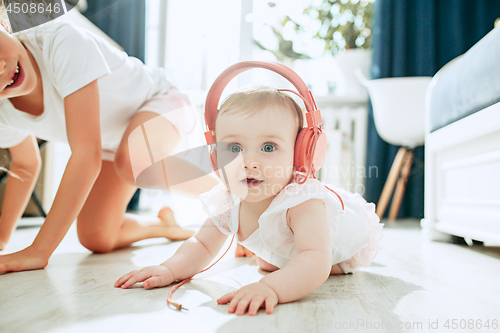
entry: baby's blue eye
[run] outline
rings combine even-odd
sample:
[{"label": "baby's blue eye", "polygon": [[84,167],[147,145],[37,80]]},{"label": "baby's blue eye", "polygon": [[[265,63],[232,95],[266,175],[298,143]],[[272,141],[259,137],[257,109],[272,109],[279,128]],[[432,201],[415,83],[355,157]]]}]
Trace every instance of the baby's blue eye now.
[{"label": "baby's blue eye", "polygon": [[276,146],[272,144],[265,144],[262,149],[265,152],[271,152],[275,150],[276,148]]},{"label": "baby's blue eye", "polygon": [[238,153],[242,151],[241,147],[235,144],[231,144],[228,146],[228,150],[233,153]]}]

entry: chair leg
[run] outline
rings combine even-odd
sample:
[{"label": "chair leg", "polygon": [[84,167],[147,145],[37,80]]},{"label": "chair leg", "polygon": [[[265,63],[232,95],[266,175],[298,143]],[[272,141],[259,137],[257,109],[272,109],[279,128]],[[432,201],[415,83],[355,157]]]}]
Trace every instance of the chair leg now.
[{"label": "chair leg", "polygon": [[407,151],[405,147],[400,147],[397,153],[393,163],[390,170],[389,174],[378,202],[376,210],[376,214],[379,216],[380,220],[384,214],[393,191],[400,172],[404,157]]},{"label": "chair leg", "polygon": [[389,220],[396,220],[400,207],[405,190],[406,185],[411,168],[413,160],[414,155],[412,151],[408,151],[405,156],[403,165],[401,170],[401,174],[397,182],[396,188],[389,213]]}]

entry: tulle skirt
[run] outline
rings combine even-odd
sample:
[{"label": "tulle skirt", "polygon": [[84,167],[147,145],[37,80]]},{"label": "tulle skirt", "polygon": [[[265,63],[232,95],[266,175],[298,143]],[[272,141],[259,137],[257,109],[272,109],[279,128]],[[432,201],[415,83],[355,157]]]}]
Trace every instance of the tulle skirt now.
[{"label": "tulle skirt", "polygon": [[355,203],[361,210],[367,221],[369,229],[369,237],[368,246],[362,249],[348,260],[342,263],[341,266],[344,270],[347,268],[352,271],[354,271],[361,266],[369,267],[372,261],[376,256],[381,247],[380,243],[379,243],[383,236],[382,231],[384,224],[380,222],[379,216],[375,214],[375,204],[366,202],[359,194],[355,193],[354,196]]}]

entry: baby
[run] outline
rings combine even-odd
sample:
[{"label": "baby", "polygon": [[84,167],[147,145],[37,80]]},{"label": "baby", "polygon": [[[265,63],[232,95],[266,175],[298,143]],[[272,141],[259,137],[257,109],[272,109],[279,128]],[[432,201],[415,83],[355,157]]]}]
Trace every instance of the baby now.
[{"label": "baby", "polygon": [[218,111],[215,126],[215,134],[217,142],[217,163],[224,166],[220,170],[222,183],[200,196],[205,210],[210,216],[198,233],[186,241],[171,258],[159,265],[128,273],[116,281],[115,287],[127,288],[138,282],[143,282],[144,288],[162,287],[194,275],[211,262],[224,244],[228,235],[236,234],[237,242],[256,254],[260,269],[270,272],[259,281],[223,296],[216,301],[220,304],[229,304],[228,313],[256,315],[259,308],[264,307],[269,315],[277,304],[296,301],[312,293],[326,281],[331,274],[345,274],[354,272],[359,266],[369,266],[376,254],[383,224],[379,223],[373,204],[368,204],[361,196],[336,188],[337,195],[313,178],[309,178],[302,184],[298,184],[295,179],[297,172],[294,168],[294,151],[296,139],[304,123],[303,111],[291,97],[284,93],[270,87],[258,87],[235,93],[228,97]]}]

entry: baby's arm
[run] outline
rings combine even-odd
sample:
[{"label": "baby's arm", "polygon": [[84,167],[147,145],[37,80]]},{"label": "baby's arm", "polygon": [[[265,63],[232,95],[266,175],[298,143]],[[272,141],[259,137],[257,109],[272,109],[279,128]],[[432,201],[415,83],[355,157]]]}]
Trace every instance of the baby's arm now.
[{"label": "baby's arm", "polygon": [[147,289],[166,286],[177,280],[182,280],[196,274],[208,265],[214,259],[228,237],[220,232],[210,219],[207,219],[203,226],[195,235],[184,242],[172,257],[161,264],[157,266],[146,267],[140,270],[133,271],[123,276],[115,282],[115,287],[120,287],[125,289],[139,282],[143,282],[143,287]]},{"label": "baby's arm", "polygon": [[331,232],[325,206],[322,200],[318,199],[311,199],[301,204],[294,207],[289,210],[290,226],[294,234],[294,242],[298,254],[283,268],[272,273],[262,278],[260,282],[264,283],[274,290],[277,294],[279,303],[285,303],[294,301],[309,295],[324,283],[329,276],[332,266],[332,245]]},{"label": "baby's arm", "polygon": [[240,315],[244,314],[248,308],[248,315],[255,315],[260,307],[264,306],[268,314],[272,313],[274,306],[278,303],[286,303],[300,299],[310,294],[325,282],[329,275],[332,268],[331,233],[325,207],[322,201],[317,199],[311,199],[289,210],[290,225],[294,235],[295,246],[298,254],[283,268],[267,275],[258,282],[244,287],[235,292],[227,294],[217,300],[219,304],[229,303],[228,312]]}]

